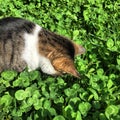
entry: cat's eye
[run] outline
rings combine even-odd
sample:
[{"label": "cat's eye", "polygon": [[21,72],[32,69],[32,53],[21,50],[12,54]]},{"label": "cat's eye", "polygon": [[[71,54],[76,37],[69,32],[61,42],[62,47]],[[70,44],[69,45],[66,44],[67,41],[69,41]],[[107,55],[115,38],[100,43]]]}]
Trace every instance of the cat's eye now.
[{"label": "cat's eye", "polygon": [[66,74],[66,72],[61,70],[59,70],[59,73],[62,74]]},{"label": "cat's eye", "polygon": [[65,74],[67,73],[63,71],[62,73]]}]

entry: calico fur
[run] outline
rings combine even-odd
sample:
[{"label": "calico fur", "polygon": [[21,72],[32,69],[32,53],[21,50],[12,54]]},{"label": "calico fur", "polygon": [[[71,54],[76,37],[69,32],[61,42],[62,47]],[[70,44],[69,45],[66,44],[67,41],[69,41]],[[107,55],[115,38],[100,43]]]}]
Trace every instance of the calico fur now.
[{"label": "calico fur", "polygon": [[74,57],[79,54],[85,53],[85,49],[81,46],[76,44],[64,37],[44,29],[38,25],[29,21],[19,18],[7,17],[9,18],[4,18],[0,20],[0,72],[7,69],[11,69],[16,70],[19,72],[23,71],[28,65],[29,71],[31,71],[40,68],[43,72],[52,75],[59,75],[63,73],[68,73],[73,75],[77,77],[79,77],[79,75],[77,71],[74,66]]}]

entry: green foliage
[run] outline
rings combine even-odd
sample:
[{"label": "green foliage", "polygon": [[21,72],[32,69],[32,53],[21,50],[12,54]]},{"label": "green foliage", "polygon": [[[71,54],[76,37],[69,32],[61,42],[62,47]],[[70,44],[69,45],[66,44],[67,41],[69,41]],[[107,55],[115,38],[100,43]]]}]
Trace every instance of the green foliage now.
[{"label": "green foliage", "polygon": [[120,71],[120,19],[119,21],[120,13],[120,5],[119,0],[76,0],[61,0],[57,1],[53,0],[18,0],[6,0],[4,1],[0,0],[0,18],[10,16],[22,17],[37,23],[43,27],[50,30],[58,33],[72,39],[77,43],[81,44],[85,47],[87,51],[85,55],[79,56],[75,58],[75,64],[78,70],[81,74],[81,80],[68,75],[56,78],[42,74],[40,71],[27,72],[26,70],[18,74],[16,71],[3,71],[0,76],[0,116],[1,120],[7,119],[8,120],[40,120],[97,120],[120,120],[120,114]]}]

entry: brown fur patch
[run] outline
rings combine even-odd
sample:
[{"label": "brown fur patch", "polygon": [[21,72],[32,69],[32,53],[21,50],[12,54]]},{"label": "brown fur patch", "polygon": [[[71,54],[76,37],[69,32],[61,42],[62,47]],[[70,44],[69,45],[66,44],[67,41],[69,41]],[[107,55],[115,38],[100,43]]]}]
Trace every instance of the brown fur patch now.
[{"label": "brown fur patch", "polygon": [[68,56],[72,59],[74,59],[74,55],[75,51],[74,46],[72,42],[66,38],[56,34],[43,29],[44,30],[40,31],[39,36],[39,50],[40,54],[41,54],[48,58],[52,61],[55,58],[63,56]]},{"label": "brown fur patch", "polygon": [[79,78],[80,76],[74,65],[74,64],[73,60],[70,59],[66,57],[61,57],[59,58],[58,58],[54,60],[53,61],[52,63],[55,69],[60,72],[65,73],[72,74],[74,76]]}]

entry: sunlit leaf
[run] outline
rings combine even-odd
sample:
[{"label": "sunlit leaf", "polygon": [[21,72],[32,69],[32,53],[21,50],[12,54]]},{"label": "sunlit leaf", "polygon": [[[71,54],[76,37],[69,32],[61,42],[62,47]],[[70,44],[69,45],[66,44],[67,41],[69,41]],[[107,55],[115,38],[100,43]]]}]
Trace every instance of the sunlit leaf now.
[{"label": "sunlit leaf", "polygon": [[17,100],[24,100],[26,98],[25,93],[25,91],[23,90],[18,90],[17,92],[16,90],[15,97]]},{"label": "sunlit leaf", "polygon": [[1,105],[5,104],[3,105],[8,106],[12,103],[12,97],[8,94],[4,95],[0,98],[0,105]]},{"label": "sunlit leaf", "polygon": [[91,108],[91,104],[87,102],[83,102],[79,104],[79,109],[81,114],[85,116],[87,115],[87,113]]},{"label": "sunlit leaf", "polygon": [[78,110],[77,113],[76,120],[82,120],[82,117],[80,112]]},{"label": "sunlit leaf", "polygon": [[99,116],[100,120],[107,120],[106,116],[104,116],[106,115],[102,113],[101,112]]},{"label": "sunlit leaf", "polygon": [[56,117],[57,114],[55,109],[54,108],[50,108],[48,109],[51,114],[51,115],[55,115]]},{"label": "sunlit leaf", "polygon": [[113,85],[113,81],[111,80],[109,80],[107,85],[108,89],[112,87]]},{"label": "sunlit leaf", "polygon": [[112,39],[108,39],[106,45],[107,43],[107,47],[110,48],[114,46],[114,41]]},{"label": "sunlit leaf", "polygon": [[44,107],[45,109],[49,109],[51,106],[51,101],[47,100],[45,100],[44,103]]},{"label": "sunlit leaf", "polygon": [[1,73],[1,76],[6,80],[10,81],[14,79],[17,75],[17,72],[15,71],[5,71]]},{"label": "sunlit leaf", "polygon": [[113,116],[116,116],[117,115],[119,111],[118,107],[114,105],[111,105],[107,107],[105,111],[105,114],[108,119],[109,119]]},{"label": "sunlit leaf", "polygon": [[65,118],[63,116],[59,115],[53,118],[55,119],[52,120],[65,120]]},{"label": "sunlit leaf", "polygon": [[99,95],[98,97],[97,91],[91,88],[88,88],[89,90],[93,95],[95,100],[99,100]]}]

